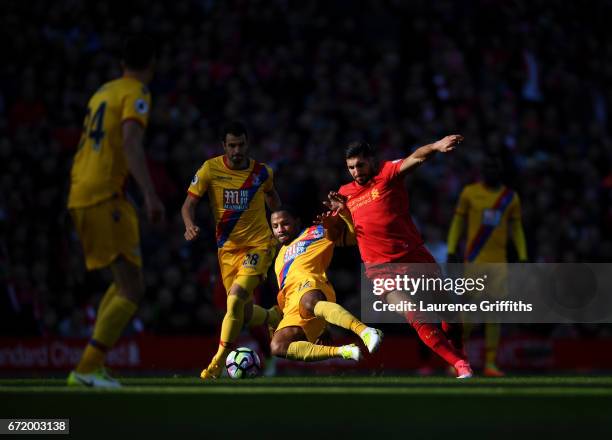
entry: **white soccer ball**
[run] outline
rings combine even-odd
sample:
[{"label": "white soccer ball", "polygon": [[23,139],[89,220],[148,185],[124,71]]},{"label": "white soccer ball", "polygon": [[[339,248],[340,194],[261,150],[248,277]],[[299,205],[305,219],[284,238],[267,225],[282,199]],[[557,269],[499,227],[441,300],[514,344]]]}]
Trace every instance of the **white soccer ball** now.
[{"label": "white soccer ball", "polygon": [[261,370],[261,365],[260,360],[256,352],[246,347],[239,347],[228,355],[226,362],[227,373],[231,379],[240,379],[253,378],[259,375]]}]

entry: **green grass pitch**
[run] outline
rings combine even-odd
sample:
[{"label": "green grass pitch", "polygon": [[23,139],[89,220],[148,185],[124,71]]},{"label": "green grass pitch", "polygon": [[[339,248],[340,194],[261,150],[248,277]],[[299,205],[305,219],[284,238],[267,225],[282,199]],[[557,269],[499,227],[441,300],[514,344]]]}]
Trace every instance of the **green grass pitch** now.
[{"label": "green grass pitch", "polygon": [[544,440],[571,437],[583,440],[594,435],[612,439],[612,377],[542,377],[476,378],[464,381],[443,377],[284,377],[237,381],[224,379],[207,384],[195,378],[129,378],[123,380],[124,388],[117,390],[68,389],[62,379],[0,379],[0,418],[71,418],[71,435],[76,438],[117,438],[146,436],[163,438],[234,438],[237,433],[251,434],[248,438],[336,438],[343,433],[358,438],[388,435],[392,438],[450,438],[454,436],[475,435],[479,438],[539,438]]}]

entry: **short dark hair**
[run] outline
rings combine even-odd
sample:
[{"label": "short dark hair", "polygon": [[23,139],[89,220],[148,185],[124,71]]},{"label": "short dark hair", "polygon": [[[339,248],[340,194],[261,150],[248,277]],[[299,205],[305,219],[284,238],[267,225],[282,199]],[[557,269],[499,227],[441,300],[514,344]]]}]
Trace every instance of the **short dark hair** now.
[{"label": "short dark hair", "polygon": [[271,215],[278,212],[286,212],[290,215],[296,220],[300,220],[300,217],[296,210],[293,206],[289,205],[282,205],[279,207],[271,211]]},{"label": "short dark hair", "polygon": [[362,156],[366,158],[371,158],[375,157],[376,153],[375,149],[368,143],[364,141],[354,141],[349,143],[345,151],[345,159],[354,158],[352,157]]},{"label": "short dark hair", "polygon": [[222,141],[225,142],[227,134],[231,134],[237,136],[245,135],[245,137],[248,141],[248,134],[246,126],[243,122],[239,121],[231,121],[224,126],[222,134]]},{"label": "short dark hair", "polygon": [[135,35],[131,35],[124,39],[122,54],[122,59],[126,68],[136,70],[145,70],[152,64],[155,58],[155,44],[153,38],[140,34]]}]

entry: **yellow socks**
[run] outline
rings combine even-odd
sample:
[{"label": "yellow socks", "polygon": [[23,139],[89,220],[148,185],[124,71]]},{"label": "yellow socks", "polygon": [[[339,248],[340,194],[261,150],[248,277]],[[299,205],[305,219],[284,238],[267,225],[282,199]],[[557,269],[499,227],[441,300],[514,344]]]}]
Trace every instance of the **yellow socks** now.
[{"label": "yellow socks", "polygon": [[251,320],[248,323],[248,327],[252,327],[264,324],[264,323],[268,317],[268,311],[264,308],[258,305],[253,304],[253,311]]},{"label": "yellow socks", "polygon": [[499,323],[485,323],[485,367],[494,367],[496,364],[497,351],[498,349],[500,338],[500,329],[501,327]]},{"label": "yellow socks", "polygon": [[244,311],[245,301],[236,295],[229,295],[227,298],[227,310],[222,323],[220,341],[227,343],[232,343],[239,335],[244,322]]},{"label": "yellow socks", "polygon": [[118,294],[118,290],[115,284],[113,282],[108,288],[101,300],[97,311],[97,317],[101,316],[104,311],[104,310],[108,305],[113,297]]},{"label": "yellow socks", "polygon": [[[260,276],[243,276],[235,277],[234,283],[247,293],[247,299],[242,299],[236,295],[228,295],[227,300],[227,310],[222,323],[220,340],[218,350],[211,362],[207,370],[214,369],[219,365],[223,364],[226,357],[232,349],[234,341],[238,338],[244,324],[244,309],[246,304],[253,300],[253,292],[257,287],[261,281]],[[277,326],[279,319],[275,319],[278,313],[273,313],[260,306],[253,304],[253,309],[252,316],[248,324],[251,328],[252,327],[264,324],[267,319],[269,324],[275,322]]]},{"label": "yellow socks", "polygon": [[278,325],[282,319],[282,313],[277,305],[267,309],[255,304],[253,306],[253,312],[251,320],[248,322],[248,326],[252,327],[266,323],[271,327],[275,329]]},{"label": "yellow socks", "polygon": [[137,309],[137,304],[122,296],[116,295],[111,298],[101,314],[97,318],[92,339],[110,349],[116,342]]},{"label": "yellow socks", "polygon": [[349,330],[358,335],[368,327],[360,321],[340,305],[327,301],[318,301],[314,309],[315,316],[323,318],[327,322]]},{"label": "yellow socks", "polygon": [[275,305],[268,309],[267,308],[268,316],[268,326],[274,329],[276,329],[278,326],[283,317],[283,314],[281,310],[278,305]]},{"label": "yellow socks", "polygon": [[244,308],[246,301],[240,298],[236,295],[228,295],[227,300],[227,310],[222,323],[220,341],[218,350],[210,364],[223,363],[227,355],[231,350],[232,344],[239,335],[244,323]]},{"label": "yellow socks", "polygon": [[[85,349],[82,355],[79,363],[76,369],[77,372],[82,373],[89,373],[94,371],[103,366],[106,354],[104,349],[90,344],[88,344]],[[100,318],[111,301],[116,296],[118,292],[116,285],[113,282],[108,288],[100,302],[97,313],[96,326],[101,322]]]},{"label": "yellow socks", "polygon": [[287,350],[286,358],[291,360],[308,361],[320,361],[340,356],[339,355],[339,347],[316,345],[306,341],[298,341],[290,343]]},{"label": "yellow socks", "polygon": [[[119,337],[137,309],[137,304],[124,297],[120,296],[115,293],[110,297],[97,317],[92,338],[85,350],[77,367],[76,371],[80,373],[89,373],[94,371],[103,366],[106,351],[114,346]],[[112,291],[110,287],[104,298]]]},{"label": "yellow socks", "polygon": [[75,370],[79,373],[84,374],[92,373],[102,367],[104,363],[106,352],[100,348],[94,346],[90,344],[88,344],[85,349],[77,366]]}]

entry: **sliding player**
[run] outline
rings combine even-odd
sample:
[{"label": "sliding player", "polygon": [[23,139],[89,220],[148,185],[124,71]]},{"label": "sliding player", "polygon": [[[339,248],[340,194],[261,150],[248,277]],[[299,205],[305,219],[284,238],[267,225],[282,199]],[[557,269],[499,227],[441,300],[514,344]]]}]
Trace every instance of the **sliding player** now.
[{"label": "sliding player", "polygon": [[[463,260],[468,263],[478,263],[473,269],[467,268],[470,276],[480,276],[472,271],[486,268],[486,263],[507,263],[506,252],[509,226],[519,261],[523,262],[527,261],[526,242],[521,220],[520,200],[516,193],[501,183],[502,165],[499,158],[492,156],[486,159],[482,167],[483,181],[467,185],[461,193],[448,235],[448,262],[458,261],[457,248],[467,219],[467,244]],[[485,376],[497,377],[505,375],[495,364],[500,337],[500,323],[485,323],[485,367],[483,371]],[[493,295],[504,296],[506,288],[506,278],[502,264],[493,264],[488,272],[490,289]],[[467,340],[472,325],[466,325],[466,332],[464,336]]]},{"label": "sliding player", "polygon": [[220,376],[227,356],[234,347],[234,343],[245,323],[251,326],[267,323],[275,328],[281,317],[276,307],[267,310],[253,303],[253,292],[266,275],[276,250],[276,242],[267,223],[265,204],[272,210],[280,207],[280,199],[274,187],[272,170],[266,165],[248,157],[248,134],[245,126],[239,122],[232,122],[223,130],[222,139],[224,155],[207,160],[197,172],[192,181],[181,211],[185,227],[185,239],[190,242],[199,236],[200,230],[195,223],[195,209],[201,197],[208,191],[210,204],[216,224],[216,236],[219,262],[224,286],[227,293],[227,309],[222,325],[218,350],[207,368],[201,372],[201,379],[215,379]]},{"label": "sliding player", "polygon": [[[434,259],[424,246],[423,240],[412,221],[410,216],[408,194],[404,184],[404,177],[438,152],[446,153],[452,151],[464,138],[459,135],[451,135],[431,144],[420,147],[407,157],[393,162],[388,161],[379,164],[375,157],[374,149],[366,142],[354,142],[349,145],[345,153],[346,165],[354,181],[341,187],[338,192],[331,192],[329,196],[328,207],[338,209],[344,202],[351,212],[356,232],[356,236],[362,259],[366,267],[366,275],[372,279],[396,276],[385,266],[391,263],[403,263],[405,267],[411,263],[416,263],[415,270],[428,266],[430,271],[429,275],[439,274],[439,269]],[[426,322],[426,318],[417,312],[408,312],[405,316],[420,338],[426,345],[456,369],[458,378],[472,377],[472,370],[465,356],[458,347],[454,347],[449,338],[456,344],[461,340],[461,324],[450,324],[443,322],[442,330],[435,325]],[[387,302],[398,302],[404,299],[402,293],[394,291],[386,294],[385,298]],[[413,275],[420,276],[420,272]]]},{"label": "sliding player", "polygon": [[282,246],[276,259],[275,268],[279,285],[278,301],[284,315],[272,339],[271,346],[273,355],[293,360],[308,361],[319,361],[337,357],[358,361],[362,358],[359,347],[354,344],[339,346],[327,346],[314,344],[323,332],[328,322],[350,330],[361,338],[370,353],[376,351],[382,340],[382,331],[368,327],[336,303],[335,292],[325,273],[332,259],[334,246],[354,243],[354,234],[346,213],[325,213],[320,218],[320,224],[301,230],[300,223],[290,207],[281,207],[271,214],[271,223],[274,234]]}]

